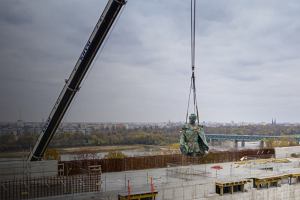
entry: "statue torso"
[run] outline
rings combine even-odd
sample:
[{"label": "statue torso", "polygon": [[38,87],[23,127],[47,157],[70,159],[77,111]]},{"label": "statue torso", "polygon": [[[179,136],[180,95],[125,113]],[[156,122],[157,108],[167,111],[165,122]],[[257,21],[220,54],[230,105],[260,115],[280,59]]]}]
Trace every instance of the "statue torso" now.
[{"label": "statue torso", "polygon": [[185,150],[187,155],[204,155],[205,151],[209,149],[208,148],[205,137],[203,132],[203,128],[197,125],[186,124],[182,130],[183,138],[182,137],[183,140],[181,145],[184,146]]}]

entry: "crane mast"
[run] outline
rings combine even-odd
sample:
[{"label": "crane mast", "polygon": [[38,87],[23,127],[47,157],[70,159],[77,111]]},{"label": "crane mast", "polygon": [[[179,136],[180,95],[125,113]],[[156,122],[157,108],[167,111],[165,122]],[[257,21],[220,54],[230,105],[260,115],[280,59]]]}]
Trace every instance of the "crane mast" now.
[{"label": "crane mast", "polygon": [[54,135],[73,99],[80,87],[80,85],[86,74],[97,52],[102,45],[113,24],[118,16],[122,8],[125,4],[127,0],[109,0],[103,12],[85,46],[70,76],[66,81],[64,87],[61,92],[49,116],[46,121],[39,137],[33,149],[29,155],[28,161],[34,161],[41,160],[46,149]]}]

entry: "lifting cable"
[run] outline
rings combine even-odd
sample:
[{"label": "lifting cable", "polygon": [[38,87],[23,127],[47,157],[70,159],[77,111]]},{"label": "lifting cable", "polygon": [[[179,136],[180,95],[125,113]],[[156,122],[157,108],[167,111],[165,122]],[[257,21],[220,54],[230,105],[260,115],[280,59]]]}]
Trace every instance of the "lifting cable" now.
[{"label": "lifting cable", "polygon": [[195,33],[196,11],[196,0],[191,0],[191,60],[192,74],[191,79],[190,90],[188,99],[188,103],[186,117],[186,124],[188,120],[188,115],[189,109],[190,99],[192,91],[193,91],[193,112],[196,114],[197,118],[197,122],[199,126],[199,115],[197,103],[196,92],[195,77],[194,73],[195,69]]}]

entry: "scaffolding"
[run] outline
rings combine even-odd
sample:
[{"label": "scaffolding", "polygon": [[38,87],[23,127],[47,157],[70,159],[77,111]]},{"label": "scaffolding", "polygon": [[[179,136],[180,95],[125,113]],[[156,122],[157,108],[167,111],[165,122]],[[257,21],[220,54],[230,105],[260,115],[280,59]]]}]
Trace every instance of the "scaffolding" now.
[{"label": "scaffolding", "polygon": [[[10,168],[9,170],[7,163],[0,165],[2,171],[0,181],[0,199],[7,200],[29,199],[69,194],[91,192],[96,192],[101,190],[101,165],[96,165],[88,166],[88,170],[82,170],[82,174],[72,175],[70,176],[65,173],[65,166],[56,162],[50,161],[44,161],[40,163],[38,162],[30,162],[23,165],[19,164],[23,162],[11,162]],[[56,166],[49,167],[49,163],[51,164],[56,163]],[[5,171],[9,175],[3,176]]]},{"label": "scaffolding", "polygon": [[83,174],[85,175],[65,176],[56,176],[46,177],[30,178],[10,180],[4,181],[0,183],[1,186],[0,191],[0,199],[10,200],[29,199],[35,198],[52,196],[70,194],[76,193],[93,192],[100,191],[101,183],[101,176],[96,174]]}]

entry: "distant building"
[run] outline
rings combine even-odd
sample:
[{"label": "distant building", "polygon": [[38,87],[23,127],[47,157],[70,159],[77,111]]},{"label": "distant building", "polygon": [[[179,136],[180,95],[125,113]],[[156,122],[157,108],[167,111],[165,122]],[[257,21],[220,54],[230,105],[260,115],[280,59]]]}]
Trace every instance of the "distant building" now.
[{"label": "distant building", "polygon": [[272,117],[272,122],[271,123],[272,125],[276,125],[276,118],[273,119]]}]

